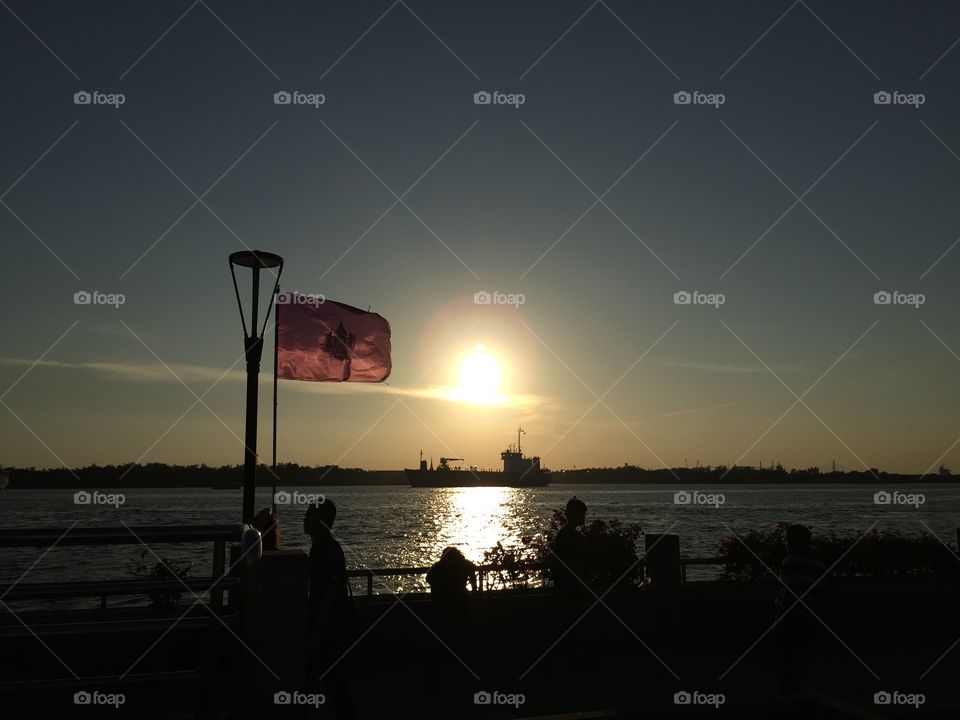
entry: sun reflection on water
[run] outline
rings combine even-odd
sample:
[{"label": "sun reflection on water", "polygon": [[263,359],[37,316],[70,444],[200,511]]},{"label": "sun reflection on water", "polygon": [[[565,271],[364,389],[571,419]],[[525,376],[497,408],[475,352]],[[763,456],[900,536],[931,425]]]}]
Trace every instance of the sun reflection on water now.
[{"label": "sun reflection on water", "polygon": [[484,552],[495,546],[500,541],[507,543],[511,541],[515,532],[512,521],[516,518],[516,505],[519,498],[515,489],[502,487],[473,487],[469,488],[452,488],[442,494],[438,508],[442,522],[433,556],[438,557],[444,548],[451,545],[458,547],[467,557],[475,562],[482,561]]}]

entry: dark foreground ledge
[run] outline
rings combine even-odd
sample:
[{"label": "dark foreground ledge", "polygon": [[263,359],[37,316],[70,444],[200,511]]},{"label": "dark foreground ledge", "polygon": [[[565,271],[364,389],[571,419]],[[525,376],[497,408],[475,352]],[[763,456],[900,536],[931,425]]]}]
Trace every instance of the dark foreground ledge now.
[{"label": "dark foreground ledge", "polygon": [[[960,653],[946,652],[960,637],[960,582],[927,577],[834,582],[817,607],[819,620],[811,625],[801,690],[817,700],[781,699],[777,685],[778,651],[773,602],[777,594],[775,585],[692,583],[667,598],[643,593],[608,596],[582,616],[559,604],[549,592],[488,592],[474,598],[462,632],[452,637],[437,621],[428,594],[384,595],[358,599],[359,626],[355,644],[341,662],[363,717],[513,718],[554,716],[592,717],[956,717],[960,701],[955,691]],[[240,615],[225,613],[223,627],[197,606],[169,633],[158,626],[111,633],[43,634],[41,613],[21,616],[54,652],[99,690],[125,692],[125,706],[107,715],[88,715],[71,703],[76,687],[53,655],[31,634],[5,639],[0,669],[8,680],[59,676],[66,681],[0,694],[3,718],[30,717],[191,718],[205,689],[201,673],[211,633],[220,633],[220,653],[214,664],[219,717],[243,717],[246,683],[243,667],[249,661],[260,667],[252,652],[273,663],[255,643],[240,644]],[[269,635],[281,639],[302,637],[303,629],[282,612],[264,619]],[[922,708],[875,706],[875,692],[923,693]],[[686,692],[725,696],[720,707],[675,705],[674,694]],[[142,655],[137,671],[157,674],[154,682],[129,683],[116,678]],[[524,696],[519,705],[474,704],[478,693]],[[59,618],[80,625],[100,613],[91,611]],[[189,604],[180,604],[168,617],[182,616]],[[283,717],[284,707],[262,717]],[[137,611],[125,610],[126,619],[136,619]],[[5,624],[19,622],[2,612]]]}]

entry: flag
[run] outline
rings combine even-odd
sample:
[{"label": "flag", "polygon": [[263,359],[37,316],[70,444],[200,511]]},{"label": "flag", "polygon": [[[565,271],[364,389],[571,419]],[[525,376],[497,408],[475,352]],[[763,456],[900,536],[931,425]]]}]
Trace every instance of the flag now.
[{"label": "flag", "polygon": [[290,380],[348,382],[381,382],[389,376],[392,367],[390,325],[382,316],[318,296],[292,292],[282,292],[277,294],[277,378]]}]

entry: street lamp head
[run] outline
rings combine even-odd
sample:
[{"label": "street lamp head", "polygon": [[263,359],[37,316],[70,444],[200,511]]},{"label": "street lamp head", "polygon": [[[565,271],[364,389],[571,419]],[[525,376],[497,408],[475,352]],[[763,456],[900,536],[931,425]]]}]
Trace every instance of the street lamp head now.
[{"label": "street lamp head", "polygon": [[[241,319],[244,335],[247,339],[262,338],[273,302],[279,285],[279,278],[283,268],[284,261],[282,257],[270,252],[255,250],[245,250],[232,253],[229,257],[230,269]],[[236,267],[250,268],[252,285],[250,315],[251,313],[249,332],[247,326],[236,276]],[[267,270],[275,279],[262,325],[258,321],[260,282],[260,270]]]},{"label": "street lamp head", "polygon": [[269,268],[282,267],[284,261],[282,257],[270,252],[255,250],[246,250],[232,253],[229,257],[230,264],[238,266],[254,268]]}]

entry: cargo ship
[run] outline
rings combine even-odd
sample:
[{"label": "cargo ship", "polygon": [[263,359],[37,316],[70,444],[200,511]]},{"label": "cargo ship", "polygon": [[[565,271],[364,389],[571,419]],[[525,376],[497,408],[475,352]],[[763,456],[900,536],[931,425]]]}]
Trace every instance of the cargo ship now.
[{"label": "cargo ship", "polygon": [[520,436],[525,433],[522,428],[518,428],[516,445],[511,445],[501,452],[503,471],[477,469],[476,465],[466,468],[451,463],[462,462],[463,458],[441,457],[438,465],[435,469],[431,459],[429,467],[421,449],[419,467],[415,469],[405,468],[405,472],[411,487],[534,487],[547,486],[550,482],[550,473],[540,468],[540,457],[523,457]]}]

